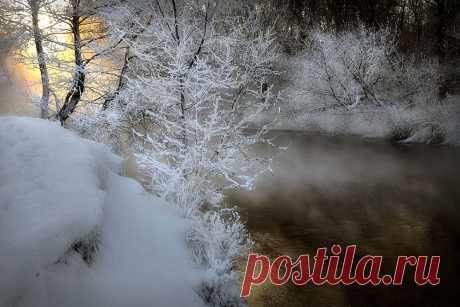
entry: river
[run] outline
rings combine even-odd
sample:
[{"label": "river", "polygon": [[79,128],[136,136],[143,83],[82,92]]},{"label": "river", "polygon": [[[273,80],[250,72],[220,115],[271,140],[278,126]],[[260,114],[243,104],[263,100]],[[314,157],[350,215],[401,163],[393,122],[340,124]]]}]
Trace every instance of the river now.
[{"label": "river", "polygon": [[358,256],[367,254],[384,256],[383,273],[392,273],[397,255],[441,255],[440,284],[436,286],[415,286],[413,280],[413,270],[407,269],[404,286],[309,286],[301,287],[287,286],[277,287],[267,284],[254,287],[248,301],[251,306],[456,306],[457,279],[460,267],[460,177],[460,149],[451,147],[416,145],[395,145],[381,140],[334,136],[312,135],[300,132],[285,131],[273,133],[272,137],[277,144],[290,146],[288,150],[274,160],[274,175],[264,175],[252,192],[237,191],[227,196],[227,203],[238,206],[256,243],[252,252],[268,255],[272,258],[281,255],[296,257],[304,253],[314,254],[317,248],[339,244],[343,246],[357,244]]}]

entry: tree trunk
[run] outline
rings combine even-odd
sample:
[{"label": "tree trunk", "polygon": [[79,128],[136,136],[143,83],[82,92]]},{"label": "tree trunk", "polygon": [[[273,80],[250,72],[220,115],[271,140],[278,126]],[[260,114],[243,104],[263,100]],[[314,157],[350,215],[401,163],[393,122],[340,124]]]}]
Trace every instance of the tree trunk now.
[{"label": "tree trunk", "polygon": [[39,27],[39,22],[38,17],[40,5],[40,0],[31,0],[29,1],[32,17],[32,21],[33,33],[37,56],[38,63],[41,76],[42,92],[41,103],[40,101],[41,118],[48,119],[48,108],[50,92],[49,85],[49,79],[47,67],[46,63],[46,59],[44,50],[43,45],[42,33]]},{"label": "tree trunk", "polygon": [[[102,108],[103,110],[107,110],[112,103],[119,95],[122,90],[126,87],[127,81],[127,74],[129,73],[130,63],[133,57],[134,56],[130,56],[131,51],[131,47],[128,45],[126,48],[124,56],[124,62],[118,78],[117,87],[114,93],[107,97],[104,102]],[[133,35],[130,38],[131,41],[136,41],[140,34],[141,34],[150,26],[153,19],[153,15],[150,16],[146,23],[144,28],[140,32]],[[135,26],[134,21],[131,25],[131,28]],[[141,14],[141,11],[138,11],[137,14]]]},{"label": "tree trunk", "polygon": [[63,106],[59,112],[58,116],[61,123],[64,123],[68,118],[75,110],[77,106],[80,101],[85,89],[85,80],[86,76],[85,69],[85,65],[83,58],[81,47],[80,22],[80,14],[79,10],[80,0],[72,0],[72,17],[71,21],[73,37],[74,49],[75,63],[76,65],[72,84],[71,88],[67,94]]},{"label": "tree trunk", "polygon": [[437,18],[436,36],[437,40],[436,45],[436,54],[438,55],[440,68],[440,76],[438,93],[440,98],[442,99],[446,97],[448,92],[448,88],[446,80],[446,73],[445,69],[446,61],[446,39],[447,25],[446,18],[447,20],[446,7],[446,0],[436,0],[436,20]]},{"label": "tree trunk", "polygon": [[130,47],[128,46],[125,51],[124,60],[124,61],[120,74],[118,78],[117,88],[116,88],[115,92],[105,99],[102,109],[106,111],[115,99],[125,87],[126,85],[126,74],[128,73],[130,60],[129,56],[130,52]]}]

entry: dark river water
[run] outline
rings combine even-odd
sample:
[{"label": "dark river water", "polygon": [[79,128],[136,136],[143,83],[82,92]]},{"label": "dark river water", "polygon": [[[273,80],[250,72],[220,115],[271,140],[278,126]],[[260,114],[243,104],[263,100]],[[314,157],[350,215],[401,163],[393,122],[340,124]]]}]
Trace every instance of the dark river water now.
[{"label": "dark river water", "polygon": [[289,149],[274,160],[274,175],[265,175],[258,183],[254,191],[233,193],[228,196],[229,203],[237,205],[256,244],[251,252],[268,255],[272,259],[280,254],[295,257],[305,253],[314,254],[319,247],[329,247],[333,244],[348,245],[357,244],[357,258],[367,254],[384,256],[382,273],[393,273],[397,255],[441,255],[440,277],[442,282],[437,286],[416,286],[413,280],[414,269],[407,269],[403,286],[320,286],[308,285],[303,287],[262,285],[254,287],[248,300],[249,306],[458,306],[458,297],[460,265],[460,148],[451,147],[416,145],[393,145],[385,141],[348,137],[314,136],[296,132],[279,132],[274,135],[276,144],[289,145]]}]

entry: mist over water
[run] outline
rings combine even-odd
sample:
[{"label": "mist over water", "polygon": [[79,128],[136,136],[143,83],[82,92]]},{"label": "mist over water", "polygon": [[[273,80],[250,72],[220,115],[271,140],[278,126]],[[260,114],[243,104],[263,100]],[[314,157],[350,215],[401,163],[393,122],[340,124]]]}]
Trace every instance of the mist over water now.
[{"label": "mist over water", "polygon": [[397,255],[441,255],[440,285],[419,287],[413,283],[413,269],[407,269],[405,282],[402,287],[366,286],[315,286],[295,287],[291,286],[275,287],[267,284],[253,288],[249,302],[250,306],[456,306],[455,295],[460,264],[458,258],[460,246],[460,213],[457,207],[460,200],[459,180],[460,160],[460,149],[453,147],[440,147],[421,145],[395,145],[379,140],[366,140],[361,138],[312,135],[296,132],[274,132],[273,136],[276,144],[289,145],[288,150],[275,159],[273,176],[267,174],[261,178],[254,192],[236,192],[228,195],[227,203],[238,206],[256,243],[253,252],[269,255],[272,259],[277,256],[286,254],[295,257],[307,253],[314,254],[319,247],[329,247],[333,244],[358,245],[357,258],[367,254],[385,256],[381,274],[393,273]]}]

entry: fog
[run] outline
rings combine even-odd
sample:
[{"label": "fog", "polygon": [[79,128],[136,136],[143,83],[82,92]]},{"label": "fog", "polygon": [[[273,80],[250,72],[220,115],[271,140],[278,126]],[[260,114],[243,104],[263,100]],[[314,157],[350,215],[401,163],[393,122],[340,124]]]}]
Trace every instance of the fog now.
[{"label": "fog", "polygon": [[[20,75],[12,73],[10,72],[14,69],[14,65],[11,59],[4,57],[0,59],[0,115],[15,115],[36,117],[38,115],[38,111],[32,103],[30,96],[28,95],[27,90],[21,83]],[[0,55],[2,50],[0,47]]]},{"label": "fog", "polygon": [[[460,233],[458,222],[460,215],[456,207],[460,199],[458,172],[460,168],[460,149],[451,147],[437,147],[422,145],[395,145],[381,140],[350,137],[311,135],[298,132],[276,132],[272,135],[275,143],[289,146],[288,150],[280,154],[274,161],[273,174],[263,176],[258,182],[254,192],[245,192],[238,191],[227,196],[228,205],[238,205],[247,222],[248,229],[256,242],[254,252],[275,256],[286,254],[296,257],[305,253],[313,253],[318,247],[329,247],[333,244],[358,244],[358,254],[384,255],[388,259],[382,270],[391,272],[397,255],[430,255],[441,254],[443,261],[441,268],[441,286],[434,288],[414,288],[408,279],[403,287],[391,290],[384,287],[274,287],[266,285],[255,288],[249,302],[251,306],[265,306],[271,302],[274,306],[280,306],[288,301],[293,306],[317,306],[321,305],[346,306],[366,306],[371,301],[377,306],[412,304],[419,306],[437,305],[442,297],[448,298],[447,292],[455,290],[456,278],[452,268],[458,267],[456,239]],[[379,301],[372,301],[376,294],[380,297]],[[294,295],[297,303],[289,301]],[[257,148],[263,152],[267,148]]]}]

